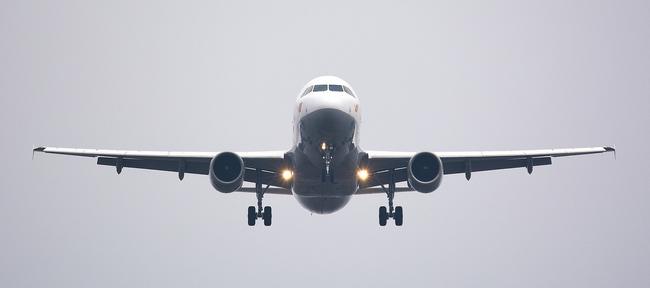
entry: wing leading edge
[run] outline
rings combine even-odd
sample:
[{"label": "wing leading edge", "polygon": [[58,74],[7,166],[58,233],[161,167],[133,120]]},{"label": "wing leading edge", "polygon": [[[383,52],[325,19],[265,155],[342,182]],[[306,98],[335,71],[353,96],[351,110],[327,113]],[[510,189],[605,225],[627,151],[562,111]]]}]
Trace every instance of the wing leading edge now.
[{"label": "wing leading edge", "polygon": [[[174,172],[178,173],[179,179],[183,179],[185,173],[208,175],[210,162],[219,152],[181,152],[117,150],[62,148],[41,146],[33,149],[33,152],[37,152],[97,158],[97,164],[116,167],[116,171],[120,173],[124,167],[142,169]],[[455,174],[464,173],[469,181],[472,172],[517,168],[525,167],[530,174],[535,166],[550,165],[553,157],[560,157],[601,153],[608,152],[615,152],[614,147],[593,147],[587,148],[501,151],[445,152],[434,152],[442,161],[444,174]],[[368,166],[371,173],[370,178],[364,183],[360,184],[360,190],[358,194],[377,193],[383,193],[383,190],[371,188],[390,183],[391,176],[397,182],[407,182],[407,175],[406,166],[415,152],[366,151],[369,157]],[[245,169],[244,182],[254,182],[257,178],[256,170],[262,173],[260,179],[264,184],[278,187],[268,191],[272,194],[291,194],[290,188],[281,179],[279,172],[283,164],[284,151],[268,151],[266,152],[234,152],[244,160]],[[249,192],[254,191],[249,187],[242,187],[241,192]],[[411,191],[408,187],[399,191]]]}]

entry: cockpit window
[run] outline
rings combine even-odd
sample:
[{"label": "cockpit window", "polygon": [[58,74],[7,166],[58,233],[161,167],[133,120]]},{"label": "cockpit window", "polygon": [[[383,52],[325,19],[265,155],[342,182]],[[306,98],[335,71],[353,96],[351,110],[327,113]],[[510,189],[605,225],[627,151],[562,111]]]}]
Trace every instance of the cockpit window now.
[{"label": "cockpit window", "polygon": [[303,97],[311,92],[322,92],[326,91],[339,92],[344,92],[354,97],[356,97],[352,91],[351,90],[351,89],[346,86],[335,84],[320,84],[318,85],[314,85],[307,88],[305,90],[301,96],[302,97]]},{"label": "cockpit window", "polygon": [[306,89],[303,93],[301,97],[305,96],[306,95],[312,91],[313,87],[314,86],[311,86],[307,88]]},{"label": "cockpit window", "polygon": [[355,97],[355,96],[350,89],[351,88],[346,87],[348,86],[343,86],[344,91],[348,94],[354,97]]},{"label": "cockpit window", "polygon": [[343,92],[343,86],[341,85],[329,85],[329,91],[339,92]]}]

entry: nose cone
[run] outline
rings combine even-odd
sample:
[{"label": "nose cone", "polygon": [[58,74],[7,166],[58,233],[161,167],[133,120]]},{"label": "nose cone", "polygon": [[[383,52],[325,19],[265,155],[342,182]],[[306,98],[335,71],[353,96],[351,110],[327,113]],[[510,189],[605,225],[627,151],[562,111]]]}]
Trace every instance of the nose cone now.
[{"label": "nose cone", "polygon": [[338,109],[328,108],[322,108],[309,113],[301,119],[300,126],[301,137],[308,143],[315,145],[314,148],[319,149],[322,141],[326,141],[334,145],[343,146],[349,143],[353,137],[355,132],[356,122],[354,118],[349,114]]}]

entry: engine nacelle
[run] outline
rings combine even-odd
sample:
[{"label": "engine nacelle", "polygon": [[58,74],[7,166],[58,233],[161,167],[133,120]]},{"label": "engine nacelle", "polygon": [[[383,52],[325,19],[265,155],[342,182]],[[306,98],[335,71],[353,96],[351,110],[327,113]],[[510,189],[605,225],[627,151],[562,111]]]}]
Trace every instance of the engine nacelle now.
[{"label": "engine nacelle", "polygon": [[209,175],[210,181],[213,187],[220,192],[227,193],[233,192],[242,187],[244,178],[245,168],[243,159],[238,155],[232,152],[222,152],[215,156],[211,161],[209,171]]},{"label": "engine nacelle", "polygon": [[417,191],[423,193],[428,193],[432,192],[438,188],[441,182],[443,174],[443,167],[441,159],[431,152],[420,152],[412,157],[409,161],[407,168],[408,176],[408,182],[411,187]]}]

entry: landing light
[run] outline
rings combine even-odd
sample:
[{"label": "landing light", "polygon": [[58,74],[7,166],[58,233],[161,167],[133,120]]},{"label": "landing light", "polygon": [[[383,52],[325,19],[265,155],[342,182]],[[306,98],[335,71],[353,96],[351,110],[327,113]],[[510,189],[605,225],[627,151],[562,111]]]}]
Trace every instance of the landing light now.
[{"label": "landing light", "polygon": [[282,171],[281,175],[284,180],[287,181],[291,179],[293,175],[293,172],[290,170],[286,169]]},{"label": "landing light", "polygon": [[327,145],[324,141],[321,145],[321,150],[326,150],[327,149]]},{"label": "landing light", "polygon": [[361,181],[365,181],[369,176],[368,170],[366,169],[360,169],[357,171],[357,175],[358,177]]}]

